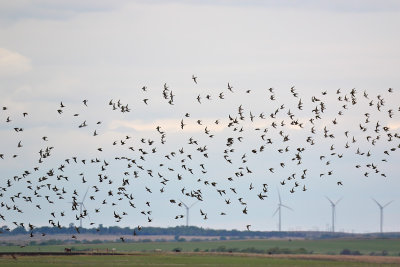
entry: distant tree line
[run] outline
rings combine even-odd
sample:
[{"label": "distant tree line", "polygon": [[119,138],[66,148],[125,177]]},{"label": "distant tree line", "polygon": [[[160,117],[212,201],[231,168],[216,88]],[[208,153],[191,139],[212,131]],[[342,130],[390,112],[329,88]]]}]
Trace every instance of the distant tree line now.
[{"label": "distant tree line", "polygon": [[176,237],[183,236],[210,236],[236,238],[293,238],[316,239],[341,238],[346,237],[363,237],[368,238],[373,237],[396,238],[400,238],[400,233],[386,233],[382,234],[378,233],[364,234],[338,233],[313,231],[285,231],[281,232],[275,231],[249,231],[208,229],[194,226],[180,226],[164,228],[158,227],[144,227],[140,230],[137,228],[122,227],[116,226],[104,227],[101,223],[98,228],[76,228],[72,223],[68,227],[50,227],[48,226],[38,227],[31,230],[21,226],[11,229],[9,227],[5,226],[0,227],[0,235],[14,235],[25,234],[29,235],[42,234],[50,235],[55,234],[69,234],[74,235],[79,234],[117,235],[132,235],[134,231],[138,235],[142,236],[151,235],[155,236],[160,235],[172,235]]}]

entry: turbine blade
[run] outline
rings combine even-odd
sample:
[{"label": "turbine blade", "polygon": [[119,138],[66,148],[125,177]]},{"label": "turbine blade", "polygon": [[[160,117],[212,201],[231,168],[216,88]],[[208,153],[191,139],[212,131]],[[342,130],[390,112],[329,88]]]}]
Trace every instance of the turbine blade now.
[{"label": "turbine blade", "polygon": [[281,204],[281,206],[291,210],[294,211],[292,208],[283,204]]},{"label": "turbine blade", "polygon": [[182,204],[187,208],[189,208],[183,201],[179,199]]},{"label": "turbine blade", "polygon": [[279,204],[281,204],[281,198],[279,188],[278,191]]},{"label": "turbine blade", "polygon": [[336,201],[335,205],[337,205],[343,198],[342,197]]},{"label": "turbine blade", "polygon": [[393,200],[389,202],[383,206],[383,208],[387,206],[393,202],[395,200]]},{"label": "turbine blade", "polygon": [[383,208],[381,204],[376,200],[373,198],[371,199],[382,209]]},{"label": "turbine blade", "polygon": [[328,201],[333,205],[335,205],[333,201],[329,198],[326,196],[325,196]]},{"label": "turbine blade", "polygon": [[193,206],[199,202],[200,201],[197,201],[193,203],[189,208],[193,207]]},{"label": "turbine blade", "polygon": [[278,205],[278,207],[274,213],[273,213],[272,217],[274,217],[278,211],[280,207]]},{"label": "turbine blade", "polygon": [[89,189],[89,185],[87,189],[87,190],[82,200],[82,204],[85,199]]}]

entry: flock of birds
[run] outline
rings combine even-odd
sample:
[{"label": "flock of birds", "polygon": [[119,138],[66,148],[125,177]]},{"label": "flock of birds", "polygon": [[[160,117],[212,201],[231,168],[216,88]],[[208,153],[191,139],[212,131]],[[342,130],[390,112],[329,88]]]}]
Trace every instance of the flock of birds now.
[{"label": "flock of birds", "polygon": [[[42,214],[50,226],[62,228],[60,221],[71,221],[71,212],[75,222],[89,219],[92,225],[102,224],[102,219],[94,223],[90,218],[97,214],[104,216],[110,211],[116,223],[124,222],[129,214],[144,218],[149,226],[154,221],[153,204],[164,195],[173,218],[179,221],[184,218],[184,201],[204,203],[197,212],[206,221],[209,217],[228,215],[224,209],[213,215],[207,211],[207,205],[216,205],[216,200],[227,206],[234,204],[237,213],[246,216],[251,210],[249,199],[254,198],[260,201],[267,199],[271,185],[281,186],[291,193],[308,191],[307,180],[321,178],[325,182],[332,182],[339,187],[345,185],[345,178],[336,176],[334,165],[350,163],[359,171],[362,177],[378,176],[388,180],[385,170],[391,157],[400,147],[399,141],[400,135],[390,126],[398,123],[399,106],[388,106],[384,97],[395,98],[395,91],[390,88],[376,96],[369,95],[367,91],[353,89],[318,92],[307,102],[299,91],[294,86],[286,91],[290,96],[279,102],[275,89],[269,87],[262,92],[264,106],[240,104],[229,110],[225,117],[211,119],[195,117],[189,112],[184,112],[176,121],[175,127],[155,124],[152,132],[139,137],[137,132],[119,134],[113,141],[105,138],[95,147],[96,151],[89,151],[91,142],[96,143],[98,136],[105,135],[108,130],[103,121],[82,118],[82,109],[90,109],[91,100],[84,99],[78,109],[74,110],[71,103],[60,101],[52,111],[62,118],[74,116],[79,122],[72,128],[91,140],[85,145],[86,139],[68,141],[79,142],[85,152],[96,156],[90,157],[74,155],[59,160],[55,154],[57,137],[44,135],[33,142],[41,146],[40,150],[29,156],[35,162],[32,168],[25,167],[9,178],[3,172],[0,187],[0,223],[29,229],[31,237],[38,234],[30,218],[23,214],[28,210]],[[12,150],[0,151],[0,167],[5,169],[7,165],[17,161],[28,146],[22,138],[26,130],[23,121],[29,118],[30,111],[15,114],[12,106],[4,105],[0,113],[1,127],[7,134],[21,138]],[[235,105],[231,97],[238,93],[240,99],[251,97],[253,90],[240,90],[227,83],[227,87],[216,93],[204,93],[204,88],[197,92],[189,104],[196,112],[203,105],[219,101],[226,101],[225,105]],[[164,104],[172,109],[179,104],[177,97],[169,85],[165,84],[160,92],[162,101],[154,100],[145,95],[150,90],[146,85],[137,91],[144,96],[141,104],[147,107],[155,103]],[[127,99],[119,100],[110,99],[104,106],[110,110],[125,114],[135,113],[140,116]],[[89,192],[89,205],[96,208],[86,209],[84,200]],[[199,79],[193,74],[192,79],[195,87],[199,86]],[[137,235],[143,225],[138,225],[133,231],[133,235]],[[353,118],[357,115],[363,118],[355,123]],[[16,124],[13,119],[19,116],[23,118]],[[346,131],[339,124],[352,127]],[[251,224],[245,224],[245,229],[250,230]],[[80,229],[76,223],[75,229],[78,234]],[[346,121],[346,115],[350,116],[350,121]]]}]

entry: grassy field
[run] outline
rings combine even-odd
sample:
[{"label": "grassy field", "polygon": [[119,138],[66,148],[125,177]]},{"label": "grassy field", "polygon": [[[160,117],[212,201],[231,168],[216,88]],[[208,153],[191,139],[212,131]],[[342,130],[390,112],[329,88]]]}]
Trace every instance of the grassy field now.
[{"label": "grassy field", "polygon": [[250,266],[254,267],[258,266],[281,267],[291,266],[304,267],[308,266],[313,267],[321,266],[328,267],[340,267],[344,266],[361,267],[376,267],[380,266],[385,267],[399,266],[399,262],[386,263],[380,262],[356,262],[344,259],[339,261],[330,259],[305,259],[279,258],[244,256],[230,255],[212,255],[158,254],[151,253],[145,254],[119,256],[91,256],[87,255],[79,256],[19,256],[15,258],[8,256],[0,257],[0,266],[30,266],[34,267],[59,266],[94,266],[98,267],[105,266]]},{"label": "grassy field", "polygon": [[244,249],[253,247],[257,249],[267,250],[274,247],[285,248],[292,250],[303,248],[314,254],[338,254],[344,249],[349,249],[353,251],[358,251],[362,254],[368,254],[372,252],[379,253],[386,251],[388,255],[395,256],[399,256],[400,250],[400,240],[396,239],[351,239],[347,240],[343,239],[333,239],[329,240],[249,240],[227,241],[211,241],[189,242],[161,242],[115,243],[89,244],[57,245],[41,246],[37,245],[33,246],[27,246],[22,248],[18,246],[0,246],[0,252],[62,252],[65,247],[73,247],[75,251],[84,250],[97,250],[105,251],[108,247],[109,251],[113,248],[120,252],[133,252],[131,251],[146,252],[153,251],[160,248],[163,251],[170,251],[176,248],[180,248],[185,252],[192,252],[196,250],[205,251],[215,249],[223,246],[227,249],[235,248]]}]

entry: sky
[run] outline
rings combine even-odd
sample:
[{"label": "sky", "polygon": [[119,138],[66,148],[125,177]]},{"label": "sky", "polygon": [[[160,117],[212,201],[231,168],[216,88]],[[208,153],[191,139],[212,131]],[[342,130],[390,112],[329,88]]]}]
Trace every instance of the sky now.
[{"label": "sky", "polygon": [[[398,34],[400,5],[397,1],[173,1],[25,1],[0,1],[0,107],[8,107],[0,112],[0,153],[5,156],[0,161],[1,188],[8,188],[3,192],[2,203],[19,206],[25,213],[0,207],[0,213],[6,217],[0,224],[12,226],[12,222],[30,222],[35,225],[47,225],[53,211],[58,215],[52,218],[64,225],[77,222],[70,203],[75,189],[78,202],[89,188],[85,205],[90,216],[84,218],[84,226],[92,225],[149,226],[172,226],[185,224],[185,218],[174,219],[176,215],[185,215],[185,209],[169,201],[196,203],[190,211],[190,225],[208,228],[245,230],[250,223],[252,230],[277,231],[278,217],[273,215],[277,208],[279,191],[283,203],[294,210],[282,209],[282,230],[328,230],[331,226],[331,208],[326,196],[335,201],[341,199],[337,206],[335,227],[337,231],[356,232],[379,232],[379,210],[372,197],[382,203],[393,202],[385,208],[384,231],[400,231],[398,164],[400,157],[397,149],[385,156],[384,151],[399,145],[398,138],[389,143],[383,132],[375,147],[370,145],[365,136],[376,136],[374,129],[376,121],[388,126],[393,134],[400,132],[399,102],[400,38]],[[322,99],[328,108],[315,126],[317,133],[314,146],[305,141],[310,134],[312,111],[318,104],[311,101],[312,96]],[[35,186],[48,183],[38,179],[47,176],[51,185],[67,191],[63,199],[58,199],[57,191],[40,188],[42,198],[34,197],[34,203],[25,202],[22,196],[32,196],[28,181]],[[136,208],[130,207],[127,199],[118,200],[118,188],[126,177],[130,182],[125,192],[133,195]],[[236,132],[228,125],[230,116],[237,117],[240,104],[244,110],[245,118]],[[357,105],[348,104],[345,111],[337,97],[349,97],[353,87],[357,92]],[[223,157],[228,137],[235,137],[234,152],[228,153],[233,163],[228,163]],[[199,202],[181,193],[182,188],[202,191],[204,200]],[[145,169],[126,168],[126,163],[114,157],[134,158]],[[207,148],[209,159],[187,142],[191,137]],[[99,182],[98,175],[104,159],[108,164],[102,173],[109,176],[113,183]],[[38,150],[53,147],[50,157],[38,164]],[[132,112],[123,113],[108,104],[119,101],[128,105]],[[306,127],[291,126],[288,114],[289,109]],[[71,163],[74,156],[80,159],[102,159],[96,164]],[[305,148],[301,165],[292,160],[297,148]],[[164,84],[174,96],[174,106],[163,97]],[[274,144],[268,146],[260,137],[265,127]],[[385,105],[382,112],[376,109],[377,95],[383,96]],[[265,200],[257,199],[263,184],[268,184]],[[334,139],[322,137],[325,125],[335,135]],[[158,173],[170,180],[162,192]],[[287,145],[281,142],[280,129],[291,137]],[[157,125],[166,133],[166,144],[161,144]],[[372,173],[365,164],[378,164],[380,173]],[[48,177],[47,173],[50,169],[69,178]],[[277,129],[270,126],[273,120],[279,124],[283,119],[287,125]],[[253,172],[240,177],[235,177],[235,172],[246,171],[245,166]],[[118,214],[127,213],[120,222],[115,222],[114,211]],[[266,146],[265,152],[251,153],[252,148]],[[188,168],[193,168],[193,175],[182,168],[183,157]],[[268,115],[283,106],[274,120]],[[370,113],[371,124],[365,124],[365,113]],[[276,152],[288,145],[291,150],[287,153]],[[211,139],[204,131],[205,126],[215,136]],[[217,181],[217,186],[207,185],[203,181]],[[293,86],[300,97],[294,97],[290,90]],[[32,173],[16,182],[26,170]],[[295,172],[297,177],[280,184]],[[64,173],[57,169],[62,163],[66,166]],[[216,189],[226,189],[226,195],[220,195]],[[364,133],[359,127],[359,123],[369,128]],[[22,198],[9,199],[20,191]],[[303,110],[298,109],[299,98],[304,104]],[[394,116],[389,119],[387,111],[393,109]],[[134,169],[140,173],[139,178],[133,178]],[[301,185],[291,193],[295,181]],[[305,168],[308,176],[304,179],[300,178]],[[354,154],[358,147],[365,156]],[[249,111],[257,117],[250,122]],[[176,152],[170,161],[165,155]],[[344,145],[349,141],[351,148],[345,150]],[[336,125],[331,124],[335,117],[340,122]],[[89,126],[78,128],[85,120]],[[233,88],[233,93],[227,89],[228,82]],[[88,182],[81,183],[81,173]],[[202,173],[202,162],[208,173]],[[241,196],[246,206],[237,201]],[[47,203],[46,194],[54,203]],[[150,153],[143,156],[139,149]],[[350,139],[343,134],[348,129]],[[147,140],[154,140],[154,145],[149,145]],[[154,178],[147,174],[151,168]],[[265,120],[257,116],[265,113]],[[353,135],[358,143],[351,143]],[[200,211],[207,213],[207,221]],[[247,163],[241,158],[246,153]],[[197,76],[197,85],[191,78]],[[228,198],[233,204],[225,205]],[[369,100],[362,95],[368,92]],[[181,119],[186,126],[181,129]],[[186,157],[191,152],[193,160]],[[7,187],[9,178],[13,185]],[[16,146],[21,140],[23,147]],[[186,151],[180,155],[179,148]],[[248,214],[242,212],[247,206]]]}]

